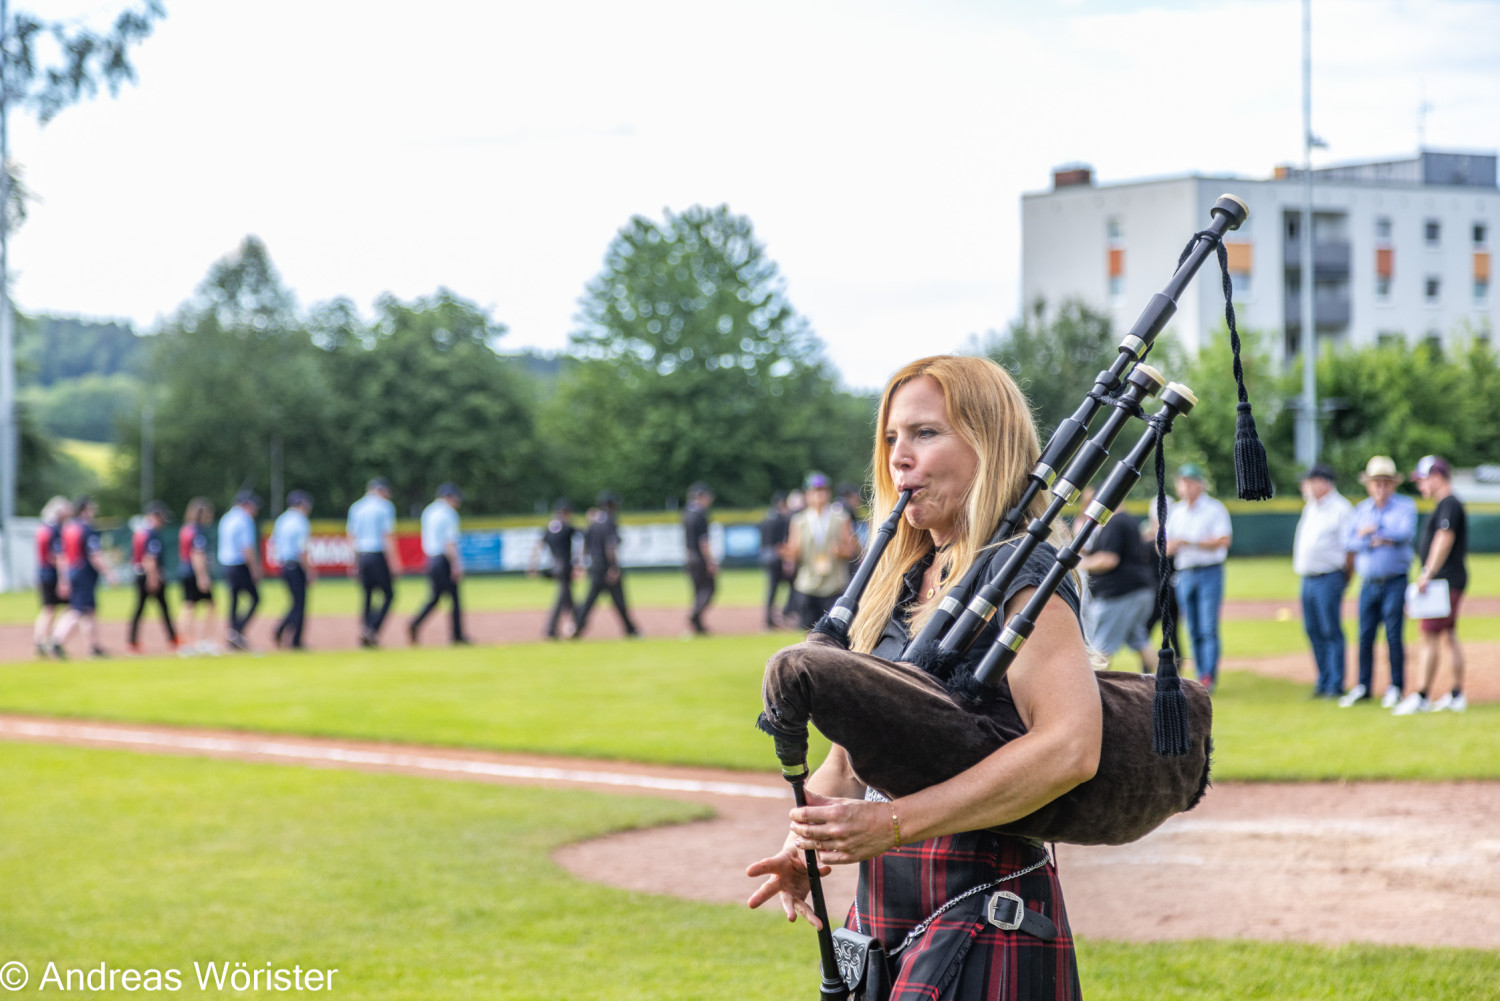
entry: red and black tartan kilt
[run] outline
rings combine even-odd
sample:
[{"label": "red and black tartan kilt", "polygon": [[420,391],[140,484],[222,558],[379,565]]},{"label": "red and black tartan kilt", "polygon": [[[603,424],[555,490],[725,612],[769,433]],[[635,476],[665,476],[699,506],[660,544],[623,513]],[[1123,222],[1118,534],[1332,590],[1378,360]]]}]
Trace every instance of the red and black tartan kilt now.
[{"label": "red and black tartan kilt", "polygon": [[[1081,998],[1075,953],[1055,867],[1049,864],[978,894],[944,913],[897,956],[892,1001],[1048,1001]],[[1004,875],[1024,869],[1045,857],[1043,847],[1019,838],[981,831],[938,837],[883,854],[862,864],[856,902],[845,924],[881,940],[888,951],[897,948],[909,933],[952,898]],[[1020,931],[1006,931],[988,923],[975,905],[997,889],[1020,895],[1026,907],[1047,916],[1058,928],[1055,939],[1043,940]]]}]

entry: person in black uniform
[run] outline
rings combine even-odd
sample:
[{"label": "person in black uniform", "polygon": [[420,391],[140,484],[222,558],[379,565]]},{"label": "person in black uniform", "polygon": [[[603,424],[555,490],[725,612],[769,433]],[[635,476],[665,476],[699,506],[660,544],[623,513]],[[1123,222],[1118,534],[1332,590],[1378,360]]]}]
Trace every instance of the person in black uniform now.
[{"label": "person in black uniform", "polygon": [[546,639],[557,639],[560,620],[566,615],[566,628],[571,628],[575,621],[575,605],[572,592],[572,583],[575,571],[574,542],[580,532],[573,522],[572,504],[566,500],[560,500],[553,506],[553,516],[533,550],[527,572],[529,576],[537,576],[542,552],[550,552],[552,564],[548,574],[557,582],[558,590],[545,631]]},{"label": "person in black uniform", "polygon": [[576,608],[574,638],[580,638],[585,631],[593,605],[601,593],[609,593],[628,637],[639,636],[639,630],[630,617],[622,586],[622,571],[618,558],[619,535],[616,520],[619,498],[614,492],[606,491],[598,497],[598,506],[591,514],[584,535],[584,551],[587,558],[590,586],[584,602]]},{"label": "person in black uniform", "polygon": [[159,607],[170,648],[177,648],[177,639],[165,593],[165,581],[162,571],[165,548],[160,532],[171,512],[161,501],[154,501],[146,507],[143,519],[132,535],[132,569],[137,587],[137,600],[129,629],[128,648],[133,653],[140,653],[139,628],[148,601],[155,601]]},{"label": "person in black uniform", "polygon": [[706,484],[699,482],[689,488],[687,497],[688,503],[683,515],[686,556],[686,567],[693,593],[693,602],[689,617],[689,623],[694,633],[705,636],[708,631],[702,618],[715,593],[718,568],[710,549],[708,511],[715,496]]},{"label": "person in black uniform", "polygon": [[779,628],[776,611],[778,593],[783,583],[790,587],[793,574],[787,573],[787,565],[783,550],[788,539],[790,517],[786,493],[778,491],[772,496],[770,505],[760,525],[761,540],[760,559],[767,578],[767,593],[765,607],[765,625],[771,629]]}]

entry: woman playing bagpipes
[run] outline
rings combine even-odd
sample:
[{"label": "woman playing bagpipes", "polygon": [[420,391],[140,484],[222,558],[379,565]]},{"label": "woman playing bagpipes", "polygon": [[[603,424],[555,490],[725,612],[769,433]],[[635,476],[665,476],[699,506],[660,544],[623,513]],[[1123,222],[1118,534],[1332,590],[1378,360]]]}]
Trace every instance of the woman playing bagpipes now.
[{"label": "woman playing bagpipes", "polygon": [[[791,922],[799,915],[818,925],[808,899],[807,850],[815,850],[821,867],[859,863],[859,886],[845,927],[880,940],[889,956],[892,999],[1047,999],[1079,997],[1076,960],[1056,868],[1041,842],[993,830],[1033,813],[1092,777],[1099,766],[1103,728],[1100,692],[1079,621],[1078,593],[1070,577],[1046,603],[1032,633],[981,716],[952,694],[949,680],[895,660],[959,577],[988,552],[991,532],[1018,501],[1041,450],[1027,400],[1003,368],[981,357],[941,356],[914,361],[893,376],[882,396],[874,445],[872,526],[893,512],[899,493],[912,491],[904,515],[871,579],[850,630],[853,652],[870,655],[868,699],[857,680],[840,691],[841,720],[813,719],[836,744],[806,785],[808,805],[791,811],[791,831],[780,852],[747,867],[749,876],[766,878],[747,903],[754,908],[776,897]],[[1007,731],[1004,744],[951,776],[892,799],[860,780],[863,743],[914,758],[933,753],[922,734],[994,727]],[[997,637],[999,623],[1023,605],[1053,564],[1054,548],[1042,542],[1007,586],[1003,606],[951,675],[967,673]],[[767,705],[773,716],[778,696],[768,673]],[[866,735],[861,741],[839,739],[853,727]],[[794,662],[803,644],[779,655]],[[1027,516],[1044,508],[1039,497]]]}]

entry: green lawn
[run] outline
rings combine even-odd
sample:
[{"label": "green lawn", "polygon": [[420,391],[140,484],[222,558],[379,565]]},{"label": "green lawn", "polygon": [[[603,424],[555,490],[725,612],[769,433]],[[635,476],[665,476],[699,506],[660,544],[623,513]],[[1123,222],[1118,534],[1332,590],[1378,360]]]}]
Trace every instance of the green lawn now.
[{"label": "green lawn", "polygon": [[[416,742],[757,770],[774,768],[769,740],[753,728],[764,661],[788,639],[783,635],[717,636],[695,641],[660,640],[294,654],[183,660],[178,658],[22,663],[0,666],[0,710]],[[1345,711],[1306,698],[1307,685],[1230,671],[1216,698],[1216,774],[1220,779],[1500,778],[1500,742],[1492,739],[1500,705],[1477,705],[1468,712],[1397,719],[1366,707]]]},{"label": "green lawn", "polygon": [[[187,994],[200,993],[193,964],[245,964],[245,969],[334,969],[334,991],[351,999],[598,1001],[745,1001],[813,996],[817,987],[815,939],[805,925],[788,926],[777,914],[614,890],[577,881],[548,859],[555,846],[613,830],[688,819],[702,810],[681,802],[79,749],[0,744],[0,870],[6,893],[0,913],[0,960],[25,964],[32,979],[20,998],[37,989],[50,961],[60,970],[175,970]],[[1493,996],[1494,953],[1371,946],[1333,948],[1248,942],[1190,942],[1146,945],[1085,941],[1078,945],[1082,978],[1090,999],[1129,999],[1470,999]],[[662,831],[663,851],[671,851],[670,829]]]}]

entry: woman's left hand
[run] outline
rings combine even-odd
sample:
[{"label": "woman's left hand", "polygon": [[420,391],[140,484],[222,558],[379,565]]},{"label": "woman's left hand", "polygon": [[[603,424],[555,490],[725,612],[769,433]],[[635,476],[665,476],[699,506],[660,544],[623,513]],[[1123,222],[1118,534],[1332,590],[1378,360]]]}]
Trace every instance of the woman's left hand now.
[{"label": "woman's left hand", "polygon": [[820,860],[831,864],[851,864],[875,857],[895,847],[892,803],[822,797],[809,794],[809,805],[791,810],[791,830],[798,839],[797,848],[817,850]]}]

